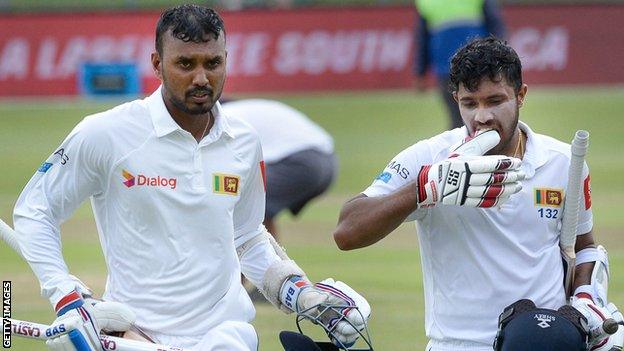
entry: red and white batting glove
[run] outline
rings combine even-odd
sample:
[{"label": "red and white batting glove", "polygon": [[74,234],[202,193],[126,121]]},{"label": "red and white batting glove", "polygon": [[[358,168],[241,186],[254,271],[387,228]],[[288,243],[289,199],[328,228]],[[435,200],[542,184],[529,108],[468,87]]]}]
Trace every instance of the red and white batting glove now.
[{"label": "red and white batting glove", "polygon": [[589,335],[589,351],[607,351],[619,349],[621,350],[624,343],[624,329],[621,325],[614,334],[609,334],[604,331],[603,327],[606,320],[611,318],[620,324],[624,322],[624,318],[615,305],[610,302],[606,307],[602,307],[595,304],[591,296],[587,293],[579,293],[570,299],[570,305],[580,311],[587,320]]},{"label": "red and white batting glove", "polygon": [[371,308],[366,299],[356,292],[345,283],[329,278],[313,285],[303,277],[294,276],[284,282],[281,291],[281,301],[288,307],[316,323],[322,324],[333,343],[340,347],[352,347],[365,327],[371,312]]},{"label": "red and white batting glove", "polygon": [[520,170],[521,160],[513,157],[494,155],[496,156],[461,156],[447,159],[432,165],[423,166],[418,175],[418,188],[417,199],[418,207],[432,207],[439,204],[478,207],[492,207],[501,204],[511,196],[522,189],[520,181],[524,179],[524,173]]},{"label": "red and white batting glove", "polygon": [[521,159],[504,156],[482,156],[497,145],[500,141],[500,135],[494,130],[484,130],[465,138],[460,144],[452,148],[448,159],[431,165],[422,166],[418,176],[418,191],[417,195],[418,207],[431,207],[439,204],[478,207],[492,207],[501,204],[514,194],[521,190],[520,182],[524,177],[524,173],[520,171]]}]

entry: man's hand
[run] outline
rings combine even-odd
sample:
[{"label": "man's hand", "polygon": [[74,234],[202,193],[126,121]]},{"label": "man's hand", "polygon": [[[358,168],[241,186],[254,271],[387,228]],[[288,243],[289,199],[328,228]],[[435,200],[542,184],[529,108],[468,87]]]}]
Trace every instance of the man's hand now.
[{"label": "man's hand", "polygon": [[589,350],[594,351],[612,351],[614,346],[622,347],[624,343],[624,327],[619,326],[613,334],[613,330],[605,330],[605,327],[610,328],[604,322],[610,319],[620,324],[624,322],[624,318],[615,305],[610,303],[605,307],[601,307],[595,304],[588,294],[578,294],[572,298],[570,304],[575,308],[580,311],[587,320],[589,336]]},{"label": "man's hand", "polygon": [[65,297],[58,303],[56,308],[58,317],[46,331],[46,335],[50,338],[46,343],[50,350],[61,351],[91,351],[102,350],[99,337],[101,330],[108,332],[126,332],[135,321],[136,316],[132,310],[122,303],[102,301],[91,298],[82,299],[80,293],[74,292]]},{"label": "man's hand", "polygon": [[93,310],[93,306],[84,302],[81,296],[78,292],[74,291],[63,298],[56,306],[57,318],[45,332],[49,339],[45,342],[50,350],[59,351],[98,351],[103,349],[100,343],[99,335],[101,330],[94,316]]},{"label": "man's hand", "polygon": [[495,156],[462,156],[450,158],[431,165],[423,166],[418,175],[418,192],[417,197],[418,207],[431,207],[439,204],[448,205],[455,205],[475,207],[491,207],[501,204],[514,194],[522,189],[520,182],[524,177],[524,173],[520,171],[521,159],[497,155]]},{"label": "man's hand", "polygon": [[294,303],[291,307],[299,314],[304,316],[312,321],[323,325],[333,343],[341,347],[351,347],[364,329],[371,312],[371,308],[366,299],[356,292],[345,283],[329,278],[313,285],[302,277],[293,276],[283,284],[282,300],[288,300],[289,296]]}]

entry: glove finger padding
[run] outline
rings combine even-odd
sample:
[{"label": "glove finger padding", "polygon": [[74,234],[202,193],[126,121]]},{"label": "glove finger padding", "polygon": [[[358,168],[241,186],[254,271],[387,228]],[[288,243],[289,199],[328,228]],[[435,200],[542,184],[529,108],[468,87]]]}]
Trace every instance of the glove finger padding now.
[{"label": "glove finger padding", "polygon": [[614,320],[619,323],[624,323],[624,317],[615,304],[611,303],[608,303],[606,307],[607,311],[611,314]]},{"label": "glove finger padding", "polygon": [[497,198],[465,198],[464,206],[468,207],[489,208],[496,206],[500,206],[510,199],[508,197],[501,197]]},{"label": "glove finger padding", "polygon": [[491,156],[486,156],[463,158],[458,158],[457,160],[465,161],[467,169],[474,174],[477,173],[492,173],[497,171],[514,170],[519,169],[523,161],[517,158],[499,155],[493,155]]},{"label": "glove finger padding", "polygon": [[[345,295],[351,298],[360,311],[361,315],[358,313],[353,314],[353,317],[350,317],[351,313],[349,313],[349,318],[354,322],[360,319],[359,325],[367,322],[361,318],[363,317],[367,320],[369,317],[371,312],[371,308],[369,304],[365,298],[350,287],[346,284],[340,281],[336,281],[334,286]],[[349,312],[355,312],[354,310]]]},{"label": "glove finger padding", "polygon": [[97,320],[103,331],[110,332],[123,332],[128,331],[136,319],[136,315],[129,307],[122,303],[103,301],[93,304],[93,310],[94,318]]},{"label": "glove finger padding", "polygon": [[514,183],[524,179],[526,175],[520,171],[508,171],[506,172],[484,173],[476,174],[472,174],[470,178],[470,185],[482,185],[503,184]]},{"label": "glove finger padding", "polygon": [[322,324],[334,344],[349,347],[354,344],[357,339],[361,334],[361,331],[366,328],[366,324],[371,312],[371,308],[366,299],[356,292],[345,283],[331,279],[326,279],[302,291],[298,299],[297,304],[300,309],[301,313],[314,322]]},{"label": "glove finger padding", "polygon": [[475,135],[468,136],[458,145],[450,149],[452,150],[450,157],[461,156],[481,156],[496,146],[500,141],[500,136],[496,130],[489,129],[491,130],[482,130],[475,133]]},{"label": "glove finger padding", "polygon": [[503,185],[499,184],[484,186],[469,186],[466,193],[466,198],[472,198],[493,199],[503,197],[508,197],[516,193],[522,189],[522,185],[518,182],[507,184]]}]

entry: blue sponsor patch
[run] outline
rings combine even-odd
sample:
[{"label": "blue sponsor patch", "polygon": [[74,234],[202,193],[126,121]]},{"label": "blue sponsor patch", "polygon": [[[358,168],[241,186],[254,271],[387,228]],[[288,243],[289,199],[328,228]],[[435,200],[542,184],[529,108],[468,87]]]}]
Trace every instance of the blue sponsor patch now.
[{"label": "blue sponsor patch", "polygon": [[380,180],[384,182],[384,183],[388,183],[392,177],[392,175],[388,172],[384,172],[380,174],[375,178],[378,180]]},{"label": "blue sponsor patch", "polygon": [[37,172],[46,173],[53,164],[48,162],[44,162],[40,167]]}]

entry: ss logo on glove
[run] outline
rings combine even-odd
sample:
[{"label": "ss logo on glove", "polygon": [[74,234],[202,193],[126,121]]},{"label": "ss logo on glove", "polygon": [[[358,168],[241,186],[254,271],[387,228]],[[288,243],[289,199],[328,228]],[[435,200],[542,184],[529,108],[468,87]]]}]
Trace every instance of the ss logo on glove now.
[{"label": "ss logo on glove", "polygon": [[449,184],[453,186],[457,186],[458,184],[459,179],[460,175],[460,172],[452,170],[449,173],[448,179],[447,180],[447,184]]}]

